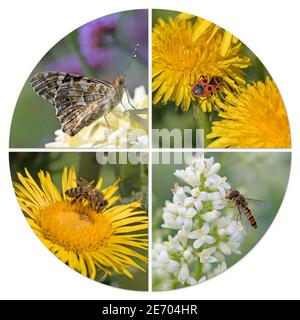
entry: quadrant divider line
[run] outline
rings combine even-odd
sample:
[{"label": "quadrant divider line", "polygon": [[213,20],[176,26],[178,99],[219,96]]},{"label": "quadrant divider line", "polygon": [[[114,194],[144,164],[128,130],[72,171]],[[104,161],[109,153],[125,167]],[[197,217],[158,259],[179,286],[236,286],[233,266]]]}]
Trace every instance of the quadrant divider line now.
[{"label": "quadrant divider line", "polygon": [[[225,148],[227,149],[219,148],[215,149],[209,148],[152,148],[152,142],[149,138],[150,142],[149,148],[140,149],[134,148],[119,148],[103,149],[99,149],[67,148],[20,148],[12,147],[8,148],[8,152],[95,152],[93,153],[102,152],[108,153],[111,152],[119,152],[117,153],[125,152],[129,153],[134,152],[138,153],[165,152],[206,152],[204,153],[211,152],[215,152],[217,153],[224,152],[271,152],[276,153],[285,152],[292,152],[293,148],[285,148],[271,149],[265,148],[253,149],[249,149],[243,148],[239,149]],[[151,132],[151,128],[149,131]]]},{"label": "quadrant divider line", "polygon": [[148,125],[149,123],[148,130],[149,151],[148,158],[148,220],[149,224],[148,229],[148,260],[149,258],[148,267],[148,292],[152,292],[152,10],[150,7],[148,10],[148,100]]},{"label": "quadrant divider line", "polygon": [[226,149],[220,148],[215,149],[209,148],[152,148],[151,152],[168,152],[172,153],[181,152],[191,152],[218,153],[224,152],[228,153],[233,152],[231,153],[238,152],[244,152],[251,153],[260,152],[273,153],[288,152],[292,152],[292,148],[288,149],[287,148],[277,149],[260,148],[258,149],[242,149],[244,148],[239,149],[225,148]]}]

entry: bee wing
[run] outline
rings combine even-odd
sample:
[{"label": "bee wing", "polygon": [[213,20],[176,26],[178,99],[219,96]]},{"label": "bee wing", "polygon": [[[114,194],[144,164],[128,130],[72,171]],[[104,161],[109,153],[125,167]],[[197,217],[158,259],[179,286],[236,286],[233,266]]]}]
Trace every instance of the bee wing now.
[{"label": "bee wing", "polygon": [[77,180],[77,185],[80,186],[84,186],[89,184],[89,182],[85,179],[81,177],[78,179]]},{"label": "bee wing", "polygon": [[258,208],[265,209],[270,209],[272,207],[271,203],[261,200],[254,199],[250,198],[248,198],[246,199],[249,204],[254,206]]},{"label": "bee wing", "polygon": [[78,187],[79,186],[84,186],[93,185],[95,181],[93,180],[90,182],[85,179],[81,177],[77,180]]}]

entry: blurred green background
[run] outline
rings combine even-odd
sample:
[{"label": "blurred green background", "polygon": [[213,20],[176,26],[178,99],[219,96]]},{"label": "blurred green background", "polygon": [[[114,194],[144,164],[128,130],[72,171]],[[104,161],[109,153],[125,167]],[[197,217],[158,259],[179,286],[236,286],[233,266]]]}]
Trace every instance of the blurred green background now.
[{"label": "blurred green background", "polygon": [[[208,152],[204,154],[206,158],[214,157],[215,161],[220,163],[222,167],[218,174],[222,176],[226,176],[228,182],[232,188],[237,189],[246,197],[267,201],[272,207],[269,209],[261,209],[251,206],[258,225],[258,229],[249,228],[244,241],[240,247],[241,255],[234,254],[226,258],[228,267],[234,264],[250,251],[261,238],[270,226],[279,209],[287,187],[289,176],[291,160],[291,153],[245,152],[213,152],[215,153]],[[162,221],[162,208],[167,200],[172,201],[172,193],[170,189],[173,187],[175,182],[184,187],[185,183],[176,178],[173,174],[176,169],[184,169],[187,165],[170,164],[170,165],[157,164],[153,166],[153,193],[152,197],[153,217],[152,219],[153,241],[160,237],[166,241],[169,234],[173,235],[172,230],[161,228]],[[224,210],[237,210],[234,208],[228,208]]]},{"label": "blurred green background", "polygon": [[[159,103],[152,106],[152,116],[153,118],[152,123],[153,129],[161,129],[165,128],[169,130],[176,128],[183,130],[186,129],[193,129],[193,137],[194,135],[194,130],[199,129],[204,129],[205,135],[211,132],[211,122],[218,119],[217,113],[215,110],[210,113],[206,113],[202,112],[201,108],[197,106],[195,109],[191,106],[188,112],[182,112],[180,108],[176,108],[174,102],[170,102],[165,105]],[[242,48],[240,54],[244,56],[248,56],[251,60],[251,66],[244,70],[245,74],[245,80],[248,82],[262,80],[269,74],[267,70],[255,54],[244,44],[242,44]],[[153,10],[152,17],[152,24],[154,26],[158,18],[162,18],[163,20],[167,21],[169,17],[174,17],[180,13],[176,11],[162,10]],[[213,140],[206,139],[205,137],[204,146],[206,146]],[[193,142],[193,147],[196,147],[194,140]],[[161,140],[159,146],[161,148]],[[153,94],[154,97],[155,92]]]},{"label": "blurred green background", "polygon": [[132,97],[135,87],[142,85],[147,89],[148,85],[148,10],[132,10],[118,13],[95,20],[70,33],[51,48],[39,62],[29,76],[19,96],[15,109],[11,126],[10,139],[10,148],[37,148],[44,147],[45,143],[53,141],[55,137],[54,132],[61,127],[55,115],[54,107],[49,103],[34,93],[30,85],[30,80],[34,74],[44,71],[53,71],[70,72],[110,81],[122,73],[128,62],[132,57],[132,52],[138,42],[140,46],[136,58],[128,70],[127,81],[126,85]]},{"label": "blurred green background", "polygon": [[[37,174],[40,169],[46,170],[51,173],[52,179],[61,192],[61,176],[64,166],[69,166],[74,165],[78,177],[82,177],[89,181],[96,180],[101,176],[104,180],[103,187],[108,186],[117,180],[118,177],[121,177],[119,194],[121,198],[119,203],[126,203],[137,200],[141,200],[146,211],[148,207],[147,191],[148,181],[148,165],[134,165],[130,164],[122,165],[99,165],[96,160],[96,154],[93,152],[80,153],[34,152],[10,152],[10,165],[12,180],[17,181],[16,171],[24,174],[24,167],[26,167],[37,182],[39,181]],[[114,274],[103,282],[109,285],[126,289],[146,291],[148,287],[148,272],[142,272],[136,269],[132,269],[131,272],[135,275],[132,281],[125,276],[121,276]],[[139,262],[145,270],[149,269],[147,265]],[[138,251],[145,256],[145,251]]]}]

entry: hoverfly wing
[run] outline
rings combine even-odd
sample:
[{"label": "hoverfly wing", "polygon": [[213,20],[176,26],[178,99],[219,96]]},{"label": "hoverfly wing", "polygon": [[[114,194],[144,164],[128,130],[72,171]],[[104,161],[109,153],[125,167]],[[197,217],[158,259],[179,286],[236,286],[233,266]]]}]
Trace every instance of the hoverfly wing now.
[{"label": "hoverfly wing", "polygon": [[246,198],[247,202],[251,205],[255,206],[255,207],[263,209],[268,209],[272,208],[272,207],[271,203],[261,200],[249,198]]},{"label": "hoverfly wing", "polygon": [[237,208],[239,213],[238,213],[240,221],[240,222],[244,228],[245,230],[249,230],[251,227],[251,225],[243,210],[243,209],[238,206]]}]

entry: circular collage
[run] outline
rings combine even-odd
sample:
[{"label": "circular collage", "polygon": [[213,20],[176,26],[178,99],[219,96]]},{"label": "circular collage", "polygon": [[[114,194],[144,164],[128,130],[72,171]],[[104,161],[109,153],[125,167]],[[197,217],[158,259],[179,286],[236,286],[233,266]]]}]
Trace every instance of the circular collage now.
[{"label": "circular collage", "polygon": [[119,288],[138,291],[159,291],[174,290],[202,283],[221,274],[241,259],[259,242],[274,220],[283,200],[288,183],[291,161],[291,138],[288,117],[281,95],[272,76],[259,59],[242,41],[215,23],[187,13],[156,9],[150,9],[119,12],[93,20],[68,34],[51,48],[35,66],[24,85],[15,108],[10,133],[10,169],[15,194],[23,216],[37,237],[52,254],[68,267],[84,276],[100,283]]}]

